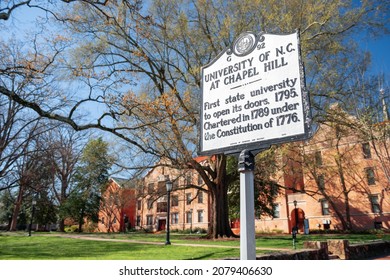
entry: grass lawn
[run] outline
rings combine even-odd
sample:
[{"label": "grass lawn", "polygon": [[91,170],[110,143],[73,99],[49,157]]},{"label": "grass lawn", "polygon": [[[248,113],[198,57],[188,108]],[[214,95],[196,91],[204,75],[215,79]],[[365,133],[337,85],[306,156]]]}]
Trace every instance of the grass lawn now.
[{"label": "grass lawn", "polygon": [[148,244],[87,240],[66,238],[47,235],[43,236],[0,236],[0,259],[5,260],[186,260],[197,259],[201,260],[208,259],[220,259],[239,256],[239,249],[233,248],[191,247],[189,246],[165,246],[163,242],[159,245],[154,245]]},{"label": "grass lawn", "polygon": [[[194,234],[190,235],[171,234],[171,246],[165,246],[165,234],[149,234],[139,233],[117,234],[82,234],[83,237],[109,239],[106,241],[86,240],[78,238],[70,238],[58,237],[55,233],[41,234],[34,234],[29,238],[26,233],[0,233],[0,259],[5,260],[117,260],[199,260],[233,258],[239,258],[239,249],[240,243],[239,239],[230,239],[208,240],[201,235]],[[297,235],[297,249],[302,248],[304,241],[309,240],[348,239],[352,243],[368,242],[377,239],[390,240],[390,235],[361,234],[339,235],[313,235]],[[256,238],[256,246],[264,249],[257,251],[257,254],[270,252],[273,250],[292,249],[292,240],[290,235],[261,235]],[[128,240],[133,242],[112,242],[118,240]],[[76,234],[64,234],[68,237],[76,237]],[[156,242],[159,244],[145,244],[141,242]],[[188,246],[192,244],[199,244],[203,247]],[[233,248],[228,246],[238,247]]]}]

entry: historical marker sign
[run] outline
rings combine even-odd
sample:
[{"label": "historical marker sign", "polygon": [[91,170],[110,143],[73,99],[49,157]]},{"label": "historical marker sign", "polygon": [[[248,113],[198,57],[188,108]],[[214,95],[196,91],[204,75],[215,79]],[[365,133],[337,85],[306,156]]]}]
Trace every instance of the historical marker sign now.
[{"label": "historical marker sign", "polygon": [[300,57],[299,32],[287,35],[259,34],[248,32],[242,34],[236,39],[231,48],[227,48],[209,64],[202,68],[202,85],[200,154],[229,153],[237,153],[245,149],[259,149],[273,144],[305,139],[309,137],[310,125],[311,124],[309,98],[305,87],[303,66]]}]

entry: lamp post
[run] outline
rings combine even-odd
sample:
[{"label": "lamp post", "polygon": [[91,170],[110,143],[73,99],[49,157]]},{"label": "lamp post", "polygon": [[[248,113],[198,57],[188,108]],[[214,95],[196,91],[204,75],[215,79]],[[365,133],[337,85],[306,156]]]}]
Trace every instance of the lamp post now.
[{"label": "lamp post", "polygon": [[298,232],[298,214],[296,206],[297,206],[297,201],[295,200],[292,202],[294,203],[295,215],[295,226]]},{"label": "lamp post", "polygon": [[192,234],[192,230],[193,218],[193,210],[191,207],[190,212],[191,221],[190,228],[190,234]]},{"label": "lamp post", "polygon": [[166,228],[167,226],[166,233],[166,240],[165,245],[171,245],[170,238],[170,193],[172,189],[173,184],[172,183],[169,179],[166,183],[167,197],[167,219]]},{"label": "lamp post", "polygon": [[298,231],[298,215],[296,205],[297,207],[297,202],[295,199],[293,202],[294,206],[295,218],[295,225],[292,230],[293,244],[293,248],[296,249],[296,235]]},{"label": "lamp post", "polygon": [[35,198],[33,198],[32,203],[32,212],[29,226],[28,231],[28,233],[29,231],[28,236],[31,236],[31,232],[33,220],[35,212],[35,206],[37,202]]}]

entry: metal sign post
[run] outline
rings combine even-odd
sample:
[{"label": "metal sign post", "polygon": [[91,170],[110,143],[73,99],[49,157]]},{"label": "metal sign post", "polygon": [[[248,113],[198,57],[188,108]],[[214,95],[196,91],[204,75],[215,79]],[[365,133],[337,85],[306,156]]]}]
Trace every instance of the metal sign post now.
[{"label": "metal sign post", "polygon": [[305,85],[304,69],[300,54],[300,43],[298,30],[290,34],[276,34],[245,32],[239,35],[236,40],[209,63],[202,67],[200,114],[199,130],[200,132],[199,155],[228,154],[237,154],[241,152],[239,159],[240,185],[240,216],[241,260],[252,260],[256,259],[254,204],[254,156],[250,151],[261,150],[272,145],[305,140],[312,136],[309,95]]},{"label": "metal sign post", "polygon": [[243,150],[239,156],[238,169],[240,173],[240,260],[256,260],[255,226],[254,223],[255,219],[254,214],[254,167],[255,163],[253,154],[248,150]]}]

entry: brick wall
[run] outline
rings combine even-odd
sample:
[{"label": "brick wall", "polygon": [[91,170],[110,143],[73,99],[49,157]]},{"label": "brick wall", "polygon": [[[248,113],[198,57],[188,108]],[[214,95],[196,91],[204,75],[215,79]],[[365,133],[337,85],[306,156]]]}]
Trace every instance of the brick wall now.
[{"label": "brick wall", "polygon": [[308,241],[304,242],[304,249],[287,252],[280,252],[269,254],[260,255],[255,258],[258,260],[327,260],[336,258],[346,260],[361,260],[368,259],[390,254],[390,241],[378,241],[362,244],[356,244],[350,245],[348,240],[329,240],[327,241]]}]

